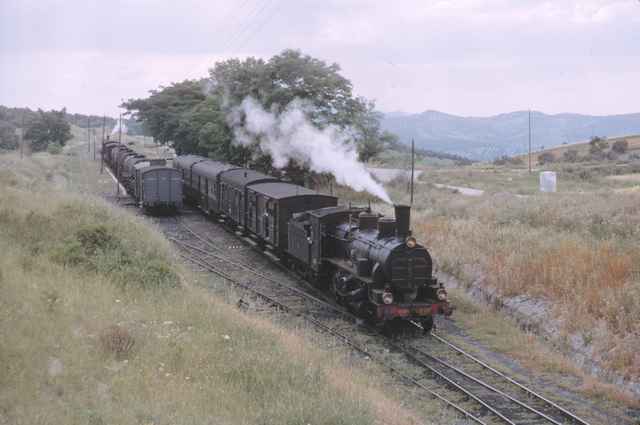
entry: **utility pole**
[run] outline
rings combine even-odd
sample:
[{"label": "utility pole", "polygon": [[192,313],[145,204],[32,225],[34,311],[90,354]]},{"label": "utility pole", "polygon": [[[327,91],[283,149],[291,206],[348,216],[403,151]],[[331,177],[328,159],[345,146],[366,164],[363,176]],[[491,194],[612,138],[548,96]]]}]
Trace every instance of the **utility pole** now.
[{"label": "utility pole", "polygon": [[89,115],[87,118],[87,134],[88,150],[89,155],[91,151],[91,139],[90,130],[91,120]]},{"label": "utility pole", "polygon": [[533,172],[532,171],[532,167],[531,146],[531,110],[529,110],[528,119],[528,125],[529,123],[528,130],[528,150],[529,152],[528,157],[529,173]]},{"label": "utility pole", "polygon": [[23,159],[24,142],[25,126],[25,120],[26,108],[22,113],[21,135],[20,144],[20,158]]},{"label": "utility pole", "polygon": [[102,137],[101,142],[101,166],[100,171],[102,175],[103,172],[103,156],[105,140],[106,124],[106,115],[103,115]]},{"label": "utility pole", "polygon": [[119,118],[119,144],[122,144],[122,113],[120,113]]},{"label": "utility pole", "polygon": [[415,158],[415,145],[414,140],[412,137],[411,152],[411,168],[410,197],[410,203],[411,207],[413,205],[414,195],[414,180]]}]

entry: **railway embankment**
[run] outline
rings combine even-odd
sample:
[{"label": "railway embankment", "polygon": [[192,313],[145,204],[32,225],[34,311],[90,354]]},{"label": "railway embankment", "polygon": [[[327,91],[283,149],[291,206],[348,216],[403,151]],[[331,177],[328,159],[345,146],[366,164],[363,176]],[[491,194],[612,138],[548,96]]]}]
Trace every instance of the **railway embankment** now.
[{"label": "railway embankment", "polygon": [[[379,370],[347,364],[342,350],[326,351],[309,344],[303,336],[285,329],[257,313],[243,313],[196,284],[198,277],[179,263],[165,238],[147,222],[85,193],[66,192],[54,189],[53,180],[26,159],[0,171],[0,333],[0,423],[36,423],[45,417],[48,423],[83,424],[124,423],[305,423],[324,424],[414,423],[423,422],[380,388]],[[23,164],[34,173],[25,178],[18,164]],[[60,169],[77,171],[85,165],[76,163]],[[52,162],[78,160],[72,157],[46,158]]]},{"label": "railway embankment", "polygon": [[476,198],[459,196],[442,191],[431,190],[422,194],[418,201],[422,208],[416,219],[416,231],[432,247],[441,271],[456,278],[462,288],[474,299],[493,306],[514,317],[526,331],[533,331],[546,339],[576,367],[591,376],[610,384],[612,394],[619,390],[626,390],[632,399],[640,400],[640,357],[637,350],[640,336],[637,331],[637,321],[640,316],[640,284],[638,280],[636,243],[640,220],[637,195],[601,191],[588,193],[539,195],[523,198],[503,193],[491,194]]},{"label": "railway embankment", "polygon": [[640,380],[623,375],[605,366],[606,359],[601,357],[589,339],[580,333],[568,334],[564,331],[566,325],[554,315],[554,307],[553,303],[543,299],[530,297],[526,295],[504,296],[495,288],[486,285],[481,275],[467,283],[462,283],[453,276],[441,272],[438,277],[449,287],[461,290],[478,303],[493,308],[514,319],[517,324],[526,332],[531,332],[542,337],[549,342],[572,361],[580,370],[609,384],[617,390],[621,390],[640,398]]}]

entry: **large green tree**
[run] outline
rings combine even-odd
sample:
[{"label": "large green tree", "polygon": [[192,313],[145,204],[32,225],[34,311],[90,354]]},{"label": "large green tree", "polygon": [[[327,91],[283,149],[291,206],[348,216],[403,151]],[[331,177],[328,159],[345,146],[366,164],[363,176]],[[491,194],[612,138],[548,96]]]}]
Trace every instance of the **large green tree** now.
[{"label": "large green tree", "polygon": [[152,90],[150,97],[143,99],[131,99],[123,105],[134,114],[135,118],[143,123],[145,128],[160,143],[173,145],[178,153],[189,153],[194,152],[197,145],[197,141],[184,136],[184,127],[188,125],[189,113],[206,98],[203,87],[203,82],[190,80],[186,80],[179,83],[174,83],[167,87],[161,87],[157,90]]},{"label": "large green tree", "polygon": [[31,147],[33,151],[45,151],[50,143],[55,143],[60,146],[64,146],[68,140],[72,139],[71,128],[66,118],[66,108],[59,111],[53,110],[46,112],[40,109],[38,110],[36,115],[32,117],[25,127],[25,139],[31,140]]},{"label": "large green tree", "polygon": [[17,148],[19,140],[18,136],[16,132],[16,127],[11,123],[7,121],[0,120],[0,149],[5,149],[9,150]]},{"label": "large green tree", "polygon": [[259,151],[257,147],[241,147],[233,144],[233,132],[229,120],[230,113],[248,97],[252,97],[267,110],[279,113],[296,98],[310,106],[306,110],[309,120],[319,128],[331,125],[350,130],[351,139],[357,143],[361,160],[368,160],[378,154],[394,136],[380,130],[380,116],[375,110],[374,103],[353,95],[351,82],[340,74],[340,67],[336,64],[329,64],[295,50],[286,50],[266,61],[251,57],[243,60],[231,59],[216,63],[209,73],[209,78],[197,81],[185,81],[152,91],[149,97],[142,99],[131,99],[124,105],[158,142],[172,144],[178,153],[197,153],[240,164],[246,164],[250,161],[264,169],[270,168],[270,157]]}]

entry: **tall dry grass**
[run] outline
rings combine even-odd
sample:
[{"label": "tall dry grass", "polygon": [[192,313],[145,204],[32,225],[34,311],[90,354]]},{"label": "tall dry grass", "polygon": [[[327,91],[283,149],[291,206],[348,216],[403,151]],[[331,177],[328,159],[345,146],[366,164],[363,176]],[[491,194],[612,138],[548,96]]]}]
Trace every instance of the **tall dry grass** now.
[{"label": "tall dry grass", "polygon": [[420,199],[423,209],[414,219],[416,233],[430,246],[441,269],[469,281],[479,279],[508,296],[522,294],[553,301],[555,316],[561,319],[565,334],[578,333],[596,349],[596,355],[610,367],[629,377],[640,378],[640,355],[635,347],[640,346],[640,329],[637,324],[640,319],[640,252],[636,249],[640,233],[640,197],[632,194],[595,193],[578,195],[535,196],[519,198],[505,194],[472,198],[432,190]]},{"label": "tall dry grass", "polygon": [[92,198],[52,190],[47,184],[30,185],[21,177],[5,176],[0,184],[0,404],[0,424],[193,424],[197,423],[252,424],[312,423],[317,424],[384,424],[451,423],[452,418],[437,411],[439,404],[426,404],[436,411],[436,417],[419,417],[400,402],[402,390],[381,381],[384,373],[366,362],[350,361],[342,350],[325,351],[309,344],[307,337],[278,326],[268,318],[244,314],[193,284],[197,278],[175,263],[166,240],[144,222]]}]

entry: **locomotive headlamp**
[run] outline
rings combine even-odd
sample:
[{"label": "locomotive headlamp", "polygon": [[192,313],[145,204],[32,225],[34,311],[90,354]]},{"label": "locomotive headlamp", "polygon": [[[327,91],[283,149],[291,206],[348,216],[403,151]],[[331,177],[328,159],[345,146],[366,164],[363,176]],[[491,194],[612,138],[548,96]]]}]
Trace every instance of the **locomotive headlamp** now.
[{"label": "locomotive headlamp", "polygon": [[389,304],[393,303],[393,295],[390,291],[386,290],[383,292],[382,299],[383,303],[388,305]]},{"label": "locomotive headlamp", "polygon": [[446,301],[447,299],[447,292],[443,289],[438,289],[437,294],[437,296],[438,300],[442,301]]},{"label": "locomotive headlamp", "polygon": [[406,239],[406,246],[409,248],[414,248],[417,244],[417,242],[415,238],[411,236]]}]

